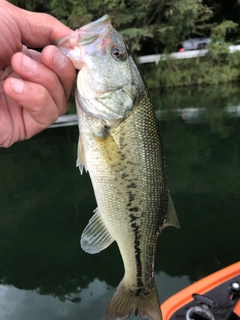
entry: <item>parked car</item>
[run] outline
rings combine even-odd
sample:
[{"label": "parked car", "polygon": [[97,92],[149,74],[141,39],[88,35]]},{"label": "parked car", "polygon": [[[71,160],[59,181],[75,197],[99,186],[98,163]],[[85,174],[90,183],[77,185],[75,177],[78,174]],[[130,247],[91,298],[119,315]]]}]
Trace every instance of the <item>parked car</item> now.
[{"label": "parked car", "polygon": [[211,39],[209,38],[192,38],[194,39],[190,39],[183,41],[182,46],[179,51],[182,52],[188,50],[197,50],[206,48],[206,47],[211,41]]}]

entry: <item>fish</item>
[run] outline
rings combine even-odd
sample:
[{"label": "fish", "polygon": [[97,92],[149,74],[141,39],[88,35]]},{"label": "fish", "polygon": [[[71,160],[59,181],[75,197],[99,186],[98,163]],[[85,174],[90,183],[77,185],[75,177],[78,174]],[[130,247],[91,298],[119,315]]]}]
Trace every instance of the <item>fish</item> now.
[{"label": "fish", "polygon": [[106,309],[105,320],[127,319],[133,310],[135,315],[154,320],[162,320],[158,293],[154,279],[154,264],[156,251],[157,239],[162,230],[167,226],[174,226],[179,228],[179,222],[167,186],[162,141],[158,128],[148,89],[123,38],[113,27],[109,15],[105,16],[78,29],[68,36],[57,41],[58,48],[71,59],[78,72],[75,97],[79,128],[79,135],[77,164],[82,174],[84,167],[90,176],[98,206],[81,236],[81,248],[88,253],[95,254],[105,249],[116,241],[122,257],[125,273]]}]

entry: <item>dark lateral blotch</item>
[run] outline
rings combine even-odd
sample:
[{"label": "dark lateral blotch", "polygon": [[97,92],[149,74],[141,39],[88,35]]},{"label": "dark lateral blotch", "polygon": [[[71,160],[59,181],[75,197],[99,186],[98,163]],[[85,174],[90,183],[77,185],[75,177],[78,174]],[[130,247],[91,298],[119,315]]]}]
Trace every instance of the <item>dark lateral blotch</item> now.
[{"label": "dark lateral blotch", "polygon": [[133,215],[135,214],[130,214],[129,217],[131,218],[130,222],[132,222],[136,220],[137,218],[137,217]]},{"label": "dark lateral blotch", "polygon": [[124,179],[128,177],[129,175],[127,173],[123,172],[121,176],[122,179]]},{"label": "dark lateral blotch", "polygon": [[127,184],[127,188],[136,188],[137,187],[135,183],[133,182],[131,182],[128,186]]},{"label": "dark lateral blotch", "polygon": [[129,211],[132,212],[138,212],[139,210],[139,208],[137,207],[132,207],[134,208],[130,208]]}]

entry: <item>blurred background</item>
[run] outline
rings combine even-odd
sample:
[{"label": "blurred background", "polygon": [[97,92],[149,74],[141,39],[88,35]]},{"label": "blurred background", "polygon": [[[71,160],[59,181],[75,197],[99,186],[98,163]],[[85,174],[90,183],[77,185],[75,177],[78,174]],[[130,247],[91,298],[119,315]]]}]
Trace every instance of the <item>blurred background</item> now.
[{"label": "blurred background", "polygon": [[[240,51],[230,52],[229,45],[239,45],[239,22],[240,6],[239,1],[164,0],[154,1],[102,1],[54,0],[10,1],[25,9],[50,13],[74,29],[107,13],[111,16],[113,25],[124,35],[135,57],[153,54],[169,54],[179,51],[186,39],[207,38],[212,40],[203,48],[208,50],[205,56],[188,59],[167,59],[139,65],[148,84],[160,131],[162,135],[166,160],[168,184],[182,229],[166,228],[159,238],[156,259],[155,276],[161,302],[179,290],[207,275],[239,260],[240,244],[239,238],[240,222],[240,148],[240,100],[239,75]],[[65,122],[60,128],[56,124],[28,141],[20,142],[7,149],[0,149],[0,320],[94,320],[103,319],[104,311],[124,272],[121,258],[116,243],[97,255],[90,255],[82,251],[79,242],[81,234],[96,207],[96,203],[88,174],[80,175],[76,162],[78,131],[76,123]],[[74,101],[70,101],[68,113],[75,114]]]}]

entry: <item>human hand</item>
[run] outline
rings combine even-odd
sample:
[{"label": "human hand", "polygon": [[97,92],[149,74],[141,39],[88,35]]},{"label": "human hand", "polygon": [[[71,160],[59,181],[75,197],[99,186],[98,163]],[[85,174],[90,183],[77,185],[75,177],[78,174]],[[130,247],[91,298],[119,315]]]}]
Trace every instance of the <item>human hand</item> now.
[{"label": "human hand", "polygon": [[[75,76],[75,68],[70,60],[54,46],[50,45],[54,41],[67,35],[72,31],[56,19],[47,14],[30,12],[19,8],[3,0],[0,0],[0,113],[0,147],[8,147],[17,141],[28,139],[46,128],[67,110],[67,101],[69,97]],[[26,47],[39,48],[45,47],[41,53]]]}]

